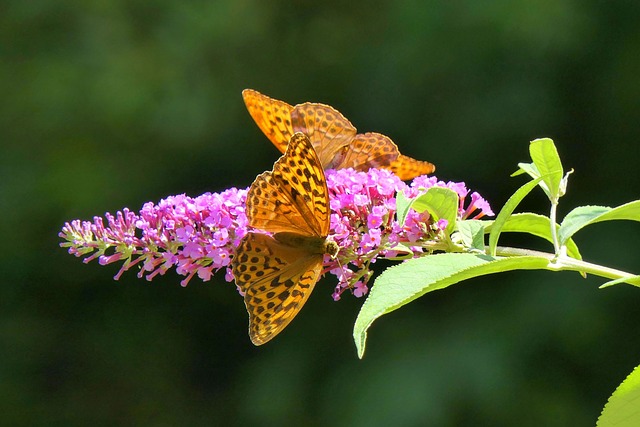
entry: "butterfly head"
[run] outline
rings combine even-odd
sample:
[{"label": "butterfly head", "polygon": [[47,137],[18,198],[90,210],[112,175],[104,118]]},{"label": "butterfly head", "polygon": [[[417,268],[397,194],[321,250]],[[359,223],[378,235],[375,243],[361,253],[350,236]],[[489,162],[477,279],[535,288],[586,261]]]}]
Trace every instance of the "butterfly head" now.
[{"label": "butterfly head", "polygon": [[329,237],[327,237],[323,245],[323,250],[324,254],[326,254],[330,255],[332,259],[336,259],[340,249],[339,245],[332,239]]}]

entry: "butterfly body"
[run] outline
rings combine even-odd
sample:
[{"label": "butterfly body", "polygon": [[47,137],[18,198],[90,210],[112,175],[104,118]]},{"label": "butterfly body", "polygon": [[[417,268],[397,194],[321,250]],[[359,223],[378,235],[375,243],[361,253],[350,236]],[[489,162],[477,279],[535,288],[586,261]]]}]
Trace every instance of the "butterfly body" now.
[{"label": "butterfly body", "polygon": [[311,254],[329,254],[336,255],[330,250],[334,247],[331,245],[332,241],[330,239],[326,238],[311,236],[307,236],[289,232],[281,232],[273,235],[273,238],[284,245],[296,248],[303,248]]},{"label": "butterfly body", "polygon": [[249,335],[255,345],[264,344],[281,332],[294,318],[307,300],[322,273],[324,254],[336,256],[339,248],[328,236],[330,223],[328,190],[320,161],[308,137],[301,133],[297,133],[292,136],[285,154],[275,163],[272,171],[265,172],[257,176],[247,195],[247,216],[251,227],[274,234],[270,235],[259,232],[249,232],[241,242],[232,261],[232,269],[237,285],[244,294],[246,307],[249,314]]}]

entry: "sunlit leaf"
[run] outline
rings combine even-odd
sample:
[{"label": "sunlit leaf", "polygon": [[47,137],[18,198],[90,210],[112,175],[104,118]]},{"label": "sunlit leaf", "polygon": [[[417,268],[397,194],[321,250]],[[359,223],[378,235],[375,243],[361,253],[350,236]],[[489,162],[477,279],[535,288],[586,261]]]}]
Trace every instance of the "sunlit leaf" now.
[{"label": "sunlit leaf", "polygon": [[411,204],[411,208],[418,212],[422,212],[427,211],[435,221],[445,218],[448,222],[447,231],[452,232],[455,226],[457,216],[459,201],[458,194],[454,191],[448,188],[440,187],[433,187],[428,189],[425,193],[415,198]]},{"label": "sunlit leaf", "polygon": [[633,371],[618,387],[610,397],[601,414],[596,425],[598,427],[635,427],[640,426],[640,366],[637,366]]},{"label": "sunlit leaf", "polygon": [[640,199],[614,208],[599,206],[582,206],[574,209],[566,215],[560,226],[558,237],[561,245],[578,231],[588,225],[599,222],[611,220],[625,220],[640,221]]},{"label": "sunlit leaf", "polygon": [[465,220],[463,221],[458,221],[457,225],[460,235],[465,246],[483,252],[485,251],[484,240],[484,226],[482,221],[476,220]]},{"label": "sunlit leaf", "polygon": [[540,174],[547,188],[545,191],[551,200],[556,200],[561,196],[560,189],[563,177],[563,168],[556,148],[552,140],[548,138],[541,138],[531,142],[529,147],[530,155]]},{"label": "sunlit leaf", "polygon": [[507,201],[497,216],[493,223],[489,237],[489,254],[494,256],[500,233],[504,225],[519,204],[543,178],[539,177],[529,182],[520,187]]},{"label": "sunlit leaf", "polygon": [[636,275],[638,276],[632,276],[618,279],[607,282],[599,287],[600,289],[612,286],[623,283],[629,284],[640,287],[640,275]]},{"label": "sunlit leaf", "polygon": [[407,198],[402,191],[396,192],[396,214],[398,222],[400,226],[404,226],[405,221],[408,213],[411,207],[411,203],[413,202],[413,199]]},{"label": "sunlit leaf", "polygon": [[[550,220],[548,217],[538,214],[525,212],[511,215],[503,225],[501,232],[514,232],[527,233],[544,239],[551,243],[554,243],[551,235]],[[567,250],[567,254],[571,257],[577,259],[583,259],[578,248],[573,239],[568,239],[565,243]],[[492,221],[485,221],[485,232],[491,232],[493,226]],[[558,231],[560,225],[556,225]]]},{"label": "sunlit leaf", "polygon": [[531,178],[535,179],[540,177],[540,173],[534,163],[518,163],[518,165],[519,169],[511,174],[510,176],[513,177],[521,175],[525,173],[532,177]]},{"label": "sunlit leaf", "polygon": [[367,299],[361,309],[355,324],[353,334],[359,357],[363,358],[368,330],[374,320],[385,314],[395,310],[429,292],[444,288],[467,279],[494,273],[515,270],[522,270],[545,269],[549,264],[549,259],[539,256],[493,257],[486,255],[462,253],[443,253],[409,260],[399,265],[389,268],[378,277]]}]

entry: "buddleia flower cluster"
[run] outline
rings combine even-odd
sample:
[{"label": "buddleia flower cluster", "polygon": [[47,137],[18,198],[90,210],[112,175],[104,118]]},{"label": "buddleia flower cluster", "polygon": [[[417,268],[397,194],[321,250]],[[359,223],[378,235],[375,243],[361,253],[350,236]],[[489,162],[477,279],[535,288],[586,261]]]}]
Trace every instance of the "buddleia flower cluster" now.
[{"label": "buddleia flower cluster", "polygon": [[[60,245],[68,248],[69,253],[84,258],[85,264],[96,259],[102,265],[121,263],[120,269],[113,279],[119,279],[124,272],[136,266],[138,277],[150,280],[172,269],[184,278],[180,285],[185,286],[196,276],[203,281],[208,281],[214,273],[224,269],[226,281],[234,280],[229,263],[239,243],[249,230],[245,209],[247,190],[232,188],[219,193],[207,193],[194,198],[183,195],[170,196],[156,204],[148,202],[137,213],[127,209],[88,221],[75,220],[66,223],[59,234],[64,241]],[[325,173],[330,196],[331,218],[331,230],[329,236],[341,247],[337,257],[325,256],[324,272],[337,276],[338,282],[332,296],[337,301],[346,289],[359,298],[367,293],[369,280],[372,274],[371,265],[379,258],[398,259],[420,256],[444,249],[446,221],[433,221],[427,212],[420,213],[410,210],[401,227],[396,218],[396,194],[401,192],[408,197],[414,197],[434,186],[452,188],[459,196],[458,218],[477,218],[493,214],[487,202],[476,193],[470,193],[463,183],[442,182],[433,177],[422,176],[407,185],[390,171],[374,169],[364,172],[357,172],[351,169],[342,169],[337,171],[329,170]]]},{"label": "buddleia flower cluster", "polygon": [[394,259],[421,256],[446,249],[444,230],[447,226],[446,220],[433,221],[428,212],[419,213],[410,209],[402,227],[396,219],[396,194],[401,192],[408,198],[414,198],[434,186],[450,188],[458,194],[459,202],[458,216],[462,219],[471,218],[476,219],[493,214],[489,205],[478,193],[472,193],[470,203],[466,203],[469,191],[463,183],[443,182],[432,176],[416,177],[409,186],[390,171],[381,169],[372,169],[367,172],[356,172],[350,169],[326,171],[331,209],[331,237],[340,247],[339,255],[334,259],[325,255],[325,267],[340,279],[332,297],[337,301],[345,290],[350,289],[355,296],[360,297],[368,292],[367,284],[372,275],[371,265],[378,258]]},{"label": "buddleia flower cluster", "polygon": [[247,232],[247,219],[244,209],[247,191],[232,188],[220,193],[206,193],[195,198],[184,195],[171,196],[157,203],[147,202],[137,214],[126,208],[114,214],[105,213],[106,225],[102,217],[94,217],[93,221],[74,220],[65,224],[59,236],[67,241],[60,244],[68,249],[68,253],[84,258],[83,262],[87,263],[97,258],[101,266],[122,261],[122,266],[113,279],[118,280],[124,272],[135,266],[139,266],[138,277],[150,280],[174,268],[177,273],[187,277],[180,282],[185,287],[196,274],[202,281],[209,281],[214,272],[226,268],[228,281],[233,280],[230,271],[230,261],[235,249]]}]

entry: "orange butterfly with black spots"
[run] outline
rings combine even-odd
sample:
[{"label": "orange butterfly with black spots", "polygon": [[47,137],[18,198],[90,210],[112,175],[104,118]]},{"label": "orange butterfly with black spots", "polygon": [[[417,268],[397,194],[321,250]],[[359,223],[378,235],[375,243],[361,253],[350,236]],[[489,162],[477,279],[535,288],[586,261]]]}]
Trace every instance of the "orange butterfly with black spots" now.
[{"label": "orange butterfly with black spots", "polygon": [[243,94],[244,102],[251,116],[258,126],[269,139],[283,154],[294,132],[301,132],[307,135],[316,151],[324,169],[338,169],[350,167],[360,171],[365,171],[371,168],[382,168],[391,170],[403,180],[408,180],[420,175],[429,174],[435,172],[435,167],[431,162],[422,161],[400,154],[397,146],[388,136],[373,132],[359,134],[354,126],[339,112],[330,106],[318,103],[305,103],[292,106],[283,101],[276,100],[251,89],[244,89]]},{"label": "orange butterfly with black spots", "polygon": [[251,227],[272,233],[272,236],[257,232],[249,232],[240,243],[232,261],[232,270],[237,285],[244,294],[246,308],[249,314],[249,334],[252,342],[256,345],[264,344],[281,332],[299,312],[311,293],[322,272],[324,255],[329,254],[335,257],[339,249],[338,245],[328,237],[330,229],[330,211],[328,190],[322,165],[308,137],[302,133],[295,133],[291,138],[285,153],[274,165],[272,170],[258,175],[248,191],[246,202],[246,214]]}]

